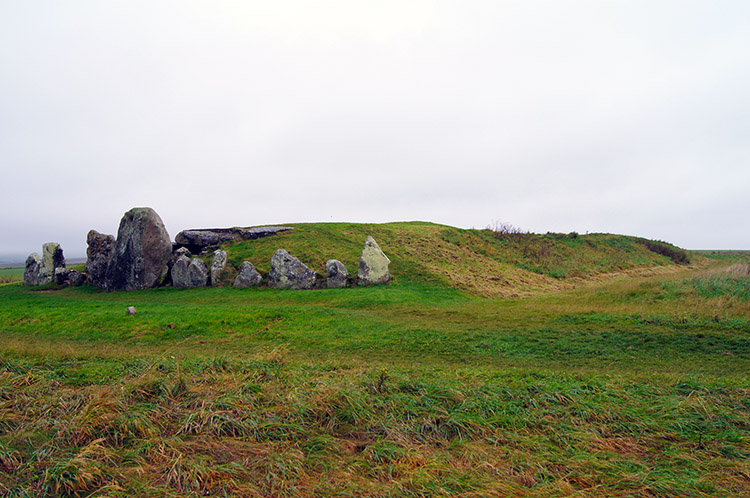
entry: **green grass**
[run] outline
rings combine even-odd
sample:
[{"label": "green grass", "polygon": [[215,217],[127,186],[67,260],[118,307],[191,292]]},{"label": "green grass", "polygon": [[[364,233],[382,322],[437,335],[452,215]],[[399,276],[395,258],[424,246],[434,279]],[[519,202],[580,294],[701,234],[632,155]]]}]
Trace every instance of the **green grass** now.
[{"label": "green grass", "polygon": [[600,274],[660,266],[677,267],[670,258],[648,249],[639,238],[607,234],[574,235],[564,234],[521,234],[503,237],[490,230],[470,230],[423,222],[405,222],[382,224],[325,223],[291,224],[295,229],[273,237],[227,245],[229,263],[236,268],[245,260],[252,262],[264,276],[269,272],[271,255],[279,248],[283,248],[321,274],[325,275],[325,261],[339,258],[353,275],[357,272],[360,252],[366,236],[372,235],[392,261],[391,271],[396,278],[406,278],[410,281],[448,286],[488,297],[515,297],[528,295],[544,290],[557,290],[570,287],[572,281],[591,278]]},{"label": "green grass", "polygon": [[[626,237],[591,235],[591,252],[577,247],[587,236],[538,236],[538,241],[560,239],[559,262],[550,256],[551,268],[583,268],[594,277],[553,276],[521,268],[520,252],[488,233],[421,224],[357,226],[322,224],[315,245],[294,233],[228,248],[234,263],[247,259],[261,267],[277,247],[284,247],[317,268],[329,257],[340,257],[353,272],[363,233],[372,231],[393,262],[394,283],[383,287],[289,291],[269,289],[160,289],[105,294],[89,287],[30,289],[14,282],[0,287],[0,496],[555,496],[741,496],[750,494],[750,326],[749,275],[725,255],[703,261],[704,268],[675,266]],[[504,279],[530,279],[522,298],[488,298],[466,255],[482,252]],[[476,279],[470,287],[447,277],[446,268]],[[663,268],[641,276],[627,270],[642,266]],[[568,247],[581,252],[576,263],[563,260]],[[422,230],[425,245],[411,244],[405,232],[417,237]],[[131,304],[139,310],[134,317],[124,312]],[[505,295],[508,283],[491,288]]]},{"label": "green grass", "polygon": [[0,284],[7,283],[18,282],[23,281],[24,272],[24,268],[16,267],[7,267],[5,268],[0,268]]}]

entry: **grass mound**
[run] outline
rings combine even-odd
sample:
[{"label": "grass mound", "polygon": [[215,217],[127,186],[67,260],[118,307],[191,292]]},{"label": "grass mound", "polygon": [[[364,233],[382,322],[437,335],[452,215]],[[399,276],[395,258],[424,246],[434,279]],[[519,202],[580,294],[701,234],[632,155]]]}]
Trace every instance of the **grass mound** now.
[{"label": "grass mound", "polygon": [[[672,266],[676,263],[665,250],[656,251],[643,244],[643,239],[609,234],[503,234],[488,229],[482,230],[464,229],[424,222],[405,222],[401,223],[371,224],[331,223],[290,224],[296,229],[267,238],[231,244],[226,247],[230,263],[237,268],[244,259],[250,261],[265,276],[270,269],[270,259],[277,248],[284,248],[320,274],[325,274],[325,261],[339,258],[353,275],[357,272],[360,254],[365,238],[371,234],[392,261],[391,272],[397,279],[449,286],[484,296],[525,296],[536,292],[569,288],[582,279],[588,279],[604,273],[620,272],[639,268]],[[658,247],[682,250],[660,242]]]}]

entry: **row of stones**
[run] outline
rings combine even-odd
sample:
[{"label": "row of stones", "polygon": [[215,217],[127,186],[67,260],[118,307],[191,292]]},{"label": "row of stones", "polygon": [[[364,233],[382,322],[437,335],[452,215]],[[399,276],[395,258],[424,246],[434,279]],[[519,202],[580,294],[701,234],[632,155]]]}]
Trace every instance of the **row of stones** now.
[{"label": "row of stones", "polygon": [[[44,285],[53,281],[59,284],[81,285],[86,281],[95,286],[109,291],[144,289],[162,285],[171,278],[173,287],[192,287],[214,285],[219,281],[218,277],[226,266],[226,252],[216,251],[210,273],[201,259],[191,259],[189,250],[183,247],[172,253],[172,244],[161,219],[151,208],[134,208],[124,214],[120,223],[117,238],[91,230],[87,237],[88,248],[85,274],[65,268],[65,262],[60,244],[50,243],[44,245],[41,258],[36,252],[27,258],[24,282],[28,286]],[[272,258],[268,282],[269,287],[303,289],[314,287],[318,278],[317,274],[283,249],[279,249]],[[390,280],[388,266],[390,262],[372,237],[368,236],[361,254],[357,281],[358,285],[373,285],[384,284]],[[327,287],[344,287],[351,281],[346,267],[336,259],[326,262]],[[258,285],[263,279],[250,262],[243,262],[233,286],[240,287]],[[277,231],[288,227],[272,227]]]},{"label": "row of stones", "polygon": [[[221,280],[221,276],[227,265],[227,255],[225,251],[219,250],[214,252],[210,270],[200,258],[190,258],[190,252],[184,248],[179,248],[175,254],[176,258],[171,266],[170,274],[173,287],[195,287],[216,286]],[[318,274],[284,249],[278,249],[272,257],[268,281],[268,287],[284,289],[310,289],[316,286]],[[357,285],[363,286],[386,284],[390,279],[389,267],[390,261],[372,237],[368,236],[362,251],[357,276]],[[326,261],[326,287],[331,288],[345,288],[352,280],[345,265],[336,259]],[[232,285],[236,288],[243,288],[260,285],[262,277],[251,262],[244,261]]]}]

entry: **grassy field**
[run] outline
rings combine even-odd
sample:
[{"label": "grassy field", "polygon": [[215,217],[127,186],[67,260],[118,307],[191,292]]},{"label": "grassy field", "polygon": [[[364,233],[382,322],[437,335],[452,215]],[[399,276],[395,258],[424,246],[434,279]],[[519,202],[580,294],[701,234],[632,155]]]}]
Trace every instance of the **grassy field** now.
[{"label": "grassy field", "polygon": [[23,282],[24,268],[20,267],[4,267],[0,269],[0,283]]},{"label": "grassy field", "polygon": [[[383,226],[376,238],[393,261],[395,282],[385,287],[303,291],[165,288],[125,293],[103,293],[90,288],[30,290],[15,283],[0,286],[0,496],[546,496],[740,496],[750,494],[750,279],[747,254],[705,255],[700,267],[670,264],[634,239],[596,234],[588,247],[603,254],[600,260],[580,249],[577,264],[559,256],[588,236],[537,236],[561,239],[543,257],[523,255],[524,240],[496,241],[493,234],[424,225],[426,239],[449,238],[445,246],[425,248],[397,238],[399,227]],[[329,257],[339,257],[354,271],[357,251],[341,234],[350,230],[361,248],[359,227],[326,225],[332,241],[309,247],[289,234],[282,245],[317,267]],[[454,261],[455,253],[479,247],[487,240],[486,253],[513,278],[527,279],[522,298],[507,298],[507,285],[482,286],[466,259]],[[279,240],[229,247],[231,260],[264,261]],[[464,271],[457,282],[439,264]],[[550,276],[561,268],[577,269],[581,274]],[[125,315],[126,306],[138,308],[136,316]]]}]

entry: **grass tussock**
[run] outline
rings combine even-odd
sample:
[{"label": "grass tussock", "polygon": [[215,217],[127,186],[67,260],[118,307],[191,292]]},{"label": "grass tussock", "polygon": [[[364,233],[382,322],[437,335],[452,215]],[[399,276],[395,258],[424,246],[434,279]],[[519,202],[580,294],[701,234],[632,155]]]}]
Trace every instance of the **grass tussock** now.
[{"label": "grass tussock", "polygon": [[[239,361],[216,372],[203,359],[184,359],[181,372],[189,393],[174,399],[169,389],[151,390],[148,397],[140,397],[143,369],[129,366],[129,374],[112,385],[66,385],[54,380],[64,363],[50,360],[5,369],[0,379],[3,395],[2,410],[16,414],[14,426],[0,433],[0,474],[5,496],[32,496],[40,490],[51,496],[144,495],[162,487],[175,495],[247,496],[322,496],[335,490],[357,496],[488,496],[505,494],[531,496],[578,492],[595,496],[650,494],[655,496],[721,494],[721,490],[750,491],[745,475],[750,455],[750,387],[749,383],[646,376],[637,382],[617,376],[596,377],[532,370],[521,372],[489,372],[468,368],[453,372],[391,368],[384,379],[383,370],[363,365],[338,369],[331,365],[271,363],[267,361]],[[169,387],[178,382],[176,371],[148,372],[150,382]],[[254,385],[259,370],[271,369],[277,374]]]}]

